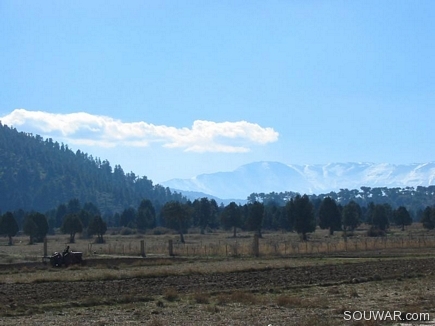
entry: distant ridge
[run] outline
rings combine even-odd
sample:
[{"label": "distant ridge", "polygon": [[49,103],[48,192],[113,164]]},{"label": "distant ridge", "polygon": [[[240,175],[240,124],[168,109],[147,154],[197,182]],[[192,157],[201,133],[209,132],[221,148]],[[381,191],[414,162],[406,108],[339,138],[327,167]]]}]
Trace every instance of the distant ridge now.
[{"label": "distant ridge", "polygon": [[78,199],[81,204],[92,203],[97,206],[102,213],[121,212],[125,207],[138,206],[142,199],[146,198],[152,201],[156,206],[172,200],[186,200],[179,194],[173,193],[160,185],[154,185],[146,176],[140,177],[131,172],[126,174],[120,165],[111,166],[108,160],[101,160],[78,150],[74,152],[65,144],[60,144],[50,138],[44,139],[40,136],[21,132],[0,123],[0,212],[12,211],[22,209],[26,211],[34,210],[45,212],[66,203],[72,199]]},{"label": "distant ridge", "polygon": [[174,179],[161,183],[166,187],[185,191],[205,193],[220,198],[235,198],[246,199],[252,192],[263,193],[289,191],[311,194],[317,194],[344,189],[358,189],[362,186],[373,187],[408,187],[427,186],[435,184],[435,162],[397,165],[385,163],[336,163],[309,165],[287,165],[282,163],[263,161],[243,165],[233,171],[199,175],[189,179]]}]

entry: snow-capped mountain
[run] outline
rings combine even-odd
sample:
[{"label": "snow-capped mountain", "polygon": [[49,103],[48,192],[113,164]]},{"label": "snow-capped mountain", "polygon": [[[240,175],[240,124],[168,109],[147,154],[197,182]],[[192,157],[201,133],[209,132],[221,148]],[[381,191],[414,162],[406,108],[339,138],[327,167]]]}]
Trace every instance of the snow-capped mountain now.
[{"label": "snow-capped mountain", "polygon": [[253,192],[260,193],[291,191],[310,194],[314,193],[318,194],[343,189],[358,189],[362,186],[373,187],[406,187],[427,186],[435,184],[435,162],[403,165],[364,163],[332,163],[324,165],[288,165],[276,162],[255,162],[241,166],[232,172],[220,172],[209,174],[202,174],[190,179],[173,179],[162,183],[163,186],[179,190],[200,192],[222,198],[237,198],[244,199]]}]

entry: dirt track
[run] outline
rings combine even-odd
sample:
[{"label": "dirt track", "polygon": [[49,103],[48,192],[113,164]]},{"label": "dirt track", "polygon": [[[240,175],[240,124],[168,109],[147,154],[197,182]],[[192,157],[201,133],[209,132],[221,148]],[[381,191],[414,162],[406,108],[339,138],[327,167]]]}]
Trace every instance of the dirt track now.
[{"label": "dirt track", "polygon": [[113,280],[45,283],[15,284],[0,284],[0,306],[20,305],[24,304],[28,307],[47,304],[68,304],[81,301],[128,296],[131,301],[149,296],[161,295],[169,286],[177,289],[179,293],[208,292],[218,292],[239,289],[245,290],[270,291],[297,286],[304,286],[328,284],[335,284],[344,282],[357,283],[371,280],[414,277],[419,275],[432,274],[435,269],[435,258],[427,259],[397,260],[385,260],[333,265],[323,265],[303,267],[272,269],[228,273],[180,275]]}]

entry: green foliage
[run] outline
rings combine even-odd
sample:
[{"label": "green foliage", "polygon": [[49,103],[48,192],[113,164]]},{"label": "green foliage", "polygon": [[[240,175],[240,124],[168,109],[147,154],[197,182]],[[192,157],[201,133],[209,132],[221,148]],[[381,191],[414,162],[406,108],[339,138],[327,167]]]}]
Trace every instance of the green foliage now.
[{"label": "green foliage", "polygon": [[372,225],[382,231],[384,231],[389,227],[388,210],[387,205],[377,204],[374,208],[372,216]]},{"label": "green foliage", "polygon": [[151,201],[147,199],[143,199],[145,200],[142,200],[137,211],[136,220],[136,225],[139,230],[144,231],[147,229],[151,229],[155,227],[156,225],[156,213],[153,205]]},{"label": "green foliage", "polygon": [[189,207],[185,204],[179,203],[181,202],[172,201],[167,203],[163,206],[161,211],[161,215],[164,220],[167,227],[174,229],[178,231],[180,235],[180,241],[184,244],[184,238],[183,233],[187,232],[187,229],[189,225],[190,219],[190,214]]},{"label": "green foliage", "polygon": [[242,216],[241,211],[239,207],[235,202],[232,202],[226,206],[223,210],[220,215],[221,223],[225,229],[228,229],[233,228],[233,236],[236,237],[236,229],[242,226]]},{"label": "green foliage", "polygon": [[330,236],[334,234],[332,233],[341,229],[341,213],[337,205],[335,200],[329,197],[325,197],[321,203],[319,210],[319,224],[320,228],[325,229],[329,229]]},{"label": "green foliage", "polygon": [[26,217],[26,218],[23,225],[23,232],[27,235],[29,236],[29,244],[33,244],[34,242],[34,240],[37,235],[38,231],[38,227],[34,220],[32,218]]},{"label": "green foliage", "polygon": [[[356,189],[342,189],[338,192],[332,192],[324,194],[312,195],[308,196],[313,203],[317,200],[322,200],[327,197],[335,200],[338,204],[343,206],[353,201],[361,207],[368,207],[371,202],[375,204],[389,204],[393,210],[403,205],[412,214],[424,209],[426,206],[432,206],[435,193],[435,185],[426,187],[422,186],[400,188],[398,187],[394,188],[380,187],[376,188],[366,187],[361,187],[360,190]],[[277,202],[280,206],[284,206],[291,198],[294,198],[299,194],[289,191],[277,193],[273,192],[268,194],[260,193],[254,193],[247,197],[248,201],[253,202],[257,200],[266,204],[271,201]],[[393,217],[392,212],[388,212],[389,219],[391,222]]]},{"label": "green foliage", "polygon": [[48,233],[49,227],[47,219],[45,215],[38,212],[32,212],[26,217],[23,229],[24,229],[25,234],[30,236],[30,243],[37,242],[42,242],[45,237]]},{"label": "green foliage", "polygon": [[107,230],[107,226],[106,221],[105,223],[100,215],[95,215],[91,220],[89,224],[88,230],[88,234],[91,235],[97,235],[97,243],[104,243],[104,241],[103,237]]},{"label": "green foliage", "polygon": [[119,225],[123,227],[136,228],[136,211],[134,208],[130,207],[125,209],[124,210],[120,217]]},{"label": "green foliage", "polygon": [[295,198],[290,200],[287,205],[287,209],[288,215],[292,222],[291,224],[294,226],[295,231],[301,234],[303,240],[306,241],[307,239],[307,233],[314,232],[316,227],[316,223],[315,219],[314,208],[308,196],[306,195],[302,196],[298,195]]},{"label": "green foliage", "polygon": [[403,231],[406,225],[411,225],[412,223],[412,218],[405,206],[401,206],[396,210],[394,212],[394,221],[396,225],[400,225],[402,228]]},{"label": "green foliage", "polygon": [[209,199],[205,197],[203,198],[194,200],[192,204],[192,208],[193,226],[196,227],[200,227],[202,234],[204,231],[207,227],[217,227],[217,219],[218,207],[216,201],[213,199],[209,200]]},{"label": "green foliage", "polygon": [[261,231],[264,214],[264,205],[259,202],[256,202],[248,204],[248,212],[247,221],[246,221],[248,229],[251,230],[256,231],[259,236],[261,237]]},{"label": "green foliage", "polygon": [[83,224],[78,215],[73,213],[72,213],[65,216],[63,223],[61,227],[61,231],[65,234],[70,234],[70,238],[69,242],[74,244],[75,240],[75,234],[77,233],[81,233],[83,230]]},{"label": "green foliage", "polygon": [[9,240],[8,244],[11,245],[13,244],[12,239],[17,233],[18,233],[19,229],[18,225],[12,213],[10,212],[6,212],[0,219],[0,234],[4,234],[4,235],[8,236]]},{"label": "green foliage", "polygon": [[60,204],[57,209],[56,211],[55,218],[55,223],[54,227],[58,228],[61,227],[61,226],[68,211],[67,206],[66,204]]},{"label": "green foliage", "polygon": [[361,218],[362,214],[361,208],[356,202],[352,201],[351,200],[348,204],[343,207],[342,214],[342,222],[344,230],[345,231],[349,230],[353,231],[361,222]]},{"label": "green foliage", "polygon": [[264,205],[264,210],[263,225],[262,223],[264,229],[272,229],[276,230],[280,229],[289,231],[291,230],[285,211],[284,206],[279,206],[275,201],[270,201]]},{"label": "green foliage", "polygon": [[164,203],[171,200],[185,201],[181,194],[173,193],[168,189],[154,184],[145,177],[138,177],[133,173],[125,173],[118,164],[113,170],[108,160],[102,161],[78,150],[74,153],[68,146],[54,141],[50,138],[45,140],[40,136],[21,132],[0,123],[0,194],[0,208],[4,211],[13,211],[19,209],[44,212],[57,207],[61,204],[68,203],[68,212],[61,211],[54,220],[55,228],[60,226],[66,213],[78,213],[80,203],[93,203],[94,207],[87,207],[87,204],[82,208],[93,216],[98,213],[93,209],[97,207],[103,212],[109,211],[120,212],[124,207],[137,206],[144,197],[151,200],[156,208],[158,203]]},{"label": "green foliage", "polygon": [[367,236],[372,237],[380,237],[385,236],[386,233],[385,230],[381,230],[381,229],[375,226],[371,226],[367,232]]},{"label": "green foliage", "polygon": [[435,228],[435,208],[427,206],[424,210],[423,213],[423,215],[421,221],[425,229],[430,229],[430,230]]},{"label": "green foliage", "polygon": [[67,206],[67,213],[70,214],[76,214],[80,212],[81,208],[80,200],[76,198],[69,200]]}]

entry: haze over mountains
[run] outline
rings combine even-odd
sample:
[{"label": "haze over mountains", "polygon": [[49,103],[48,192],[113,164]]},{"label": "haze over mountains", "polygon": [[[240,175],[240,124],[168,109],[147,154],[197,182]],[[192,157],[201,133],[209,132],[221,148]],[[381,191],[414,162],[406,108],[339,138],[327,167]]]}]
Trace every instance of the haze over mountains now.
[{"label": "haze over mountains", "polygon": [[362,186],[373,187],[406,187],[427,186],[435,184],[435,162],[402,165],[367,163],[337,163],[310,165],[288,165],[277,162],[255,162],[241,166],[232,172],[220,172],[209,174],[202,174],[189,179],[173,179],[162,183],[163,186],[179,190],[193,192],[199,192],[225,199],[246,199],[252,192],[261,193],[291,191],[310,194],[317,194],[344,189],[358,189]]}]

